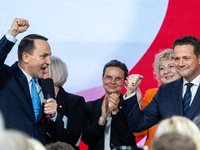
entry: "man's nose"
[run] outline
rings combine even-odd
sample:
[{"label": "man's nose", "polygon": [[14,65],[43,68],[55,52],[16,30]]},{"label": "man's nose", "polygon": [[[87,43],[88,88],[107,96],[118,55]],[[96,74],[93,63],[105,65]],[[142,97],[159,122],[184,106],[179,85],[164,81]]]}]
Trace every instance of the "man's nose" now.
[{"label": "man's nose", "polygon": [[49,57],[48,55],[46,62],[49,66],[51,63],[50,55]]}]

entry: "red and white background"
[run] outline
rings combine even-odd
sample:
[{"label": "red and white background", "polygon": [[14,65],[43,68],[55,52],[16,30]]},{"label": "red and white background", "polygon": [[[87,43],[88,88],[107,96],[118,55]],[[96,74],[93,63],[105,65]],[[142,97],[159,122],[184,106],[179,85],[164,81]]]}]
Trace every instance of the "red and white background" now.
[{"label": "red and white background", "polygon": [[[153,69],[152,64],[156,53],[165,48],[172,48],[172,44],[175,39],[187,35],[191,35],[200,39],[200,0],[142,0],[101,0],[97,1],[91,0],[55,0],[16,1],[1,0],[0,11],[0,24],[1,22],[0,33],[2,36],[7,32],[14,18],[24,18],[29,21],[30,27],[27,32],[21,34],[17,37],[19,41],[27,34],[35,33],[43,35],[49,38],[49,42],[51,46],[52,54],[61,58],[67,64],[69,75],[68,79],[64,86],[65,90],[72,93],[84,96],[86,101],[94,100],[105,94],[102,85],[102,72],[104,65],[112,59],[116,59],[126,64],[129,70],[129,74],[136,73],[145,76],[140,87],[143,95],[147,89],[157,87],[157,82],[153,76]],[[17,60],[17,46],[14,46],[5,63],[10,65]],[[80,150],[86,150],[88,147],[81,143]],[[136,138],[137,142],[142,143],[140,138]],[[121,91],[124,93],[125,89]]]}]

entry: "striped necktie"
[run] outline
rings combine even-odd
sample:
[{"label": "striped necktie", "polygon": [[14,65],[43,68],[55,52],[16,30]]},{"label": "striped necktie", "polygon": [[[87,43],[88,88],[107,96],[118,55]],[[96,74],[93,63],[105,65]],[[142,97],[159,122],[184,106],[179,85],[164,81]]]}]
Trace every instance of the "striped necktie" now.
[{"label": "striped necktie", "polygon": [[192,83],[188,83],[186,84],[187,86],[186,92],[183,99],[183,111],[184,109],[183,113],[184,111],[184,116],[186,116],[189,110],[190,106],[191,96],[191,92],[190,88],[191,88],[193,84]]}]

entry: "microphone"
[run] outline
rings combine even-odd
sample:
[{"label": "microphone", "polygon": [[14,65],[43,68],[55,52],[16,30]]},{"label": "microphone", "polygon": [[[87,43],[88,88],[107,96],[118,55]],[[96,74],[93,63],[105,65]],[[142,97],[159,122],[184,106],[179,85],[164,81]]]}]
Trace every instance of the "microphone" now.
[{"label": "microphone", "polygon": [[[53,97],[54,91],[54,84],[52,79],[50,78],[46,78],[44,81],[44,90],[43,88],[44,92],[44,97],[46,100]],[[48,124],[51,117],[51,115],[50,114],[46,114],[46,115],[47,120]]]}]

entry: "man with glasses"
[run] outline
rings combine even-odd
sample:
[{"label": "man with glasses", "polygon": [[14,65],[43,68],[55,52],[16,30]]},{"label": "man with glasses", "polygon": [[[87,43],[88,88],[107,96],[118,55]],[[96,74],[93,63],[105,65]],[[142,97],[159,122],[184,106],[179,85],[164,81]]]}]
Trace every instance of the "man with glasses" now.
[{"label": "man with glasses", "polygon": [[132,133],[129,128],[125,117],[123,113],[123,109],[121,103],[122,96],[120,92],[122,88],[125,84],[125,80],[128,75],[128,70],[126,65],[116,60],[112,60],[104,66],[102,79],[103,83],[103,86],[105,90],[105,95],[101,98],[97,100],[86,103],[85,107],[86,127],[83,133],[82,137],[82,141],[89,146],[88,150],[110,150],[114,146],[119,146],[123,145],[136,146],[135,139],[134,135]]}]

